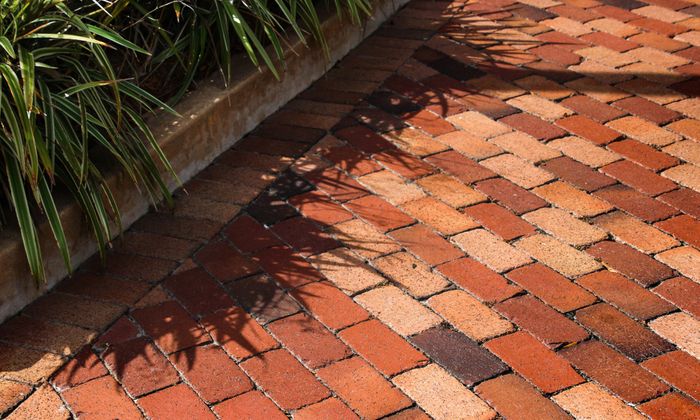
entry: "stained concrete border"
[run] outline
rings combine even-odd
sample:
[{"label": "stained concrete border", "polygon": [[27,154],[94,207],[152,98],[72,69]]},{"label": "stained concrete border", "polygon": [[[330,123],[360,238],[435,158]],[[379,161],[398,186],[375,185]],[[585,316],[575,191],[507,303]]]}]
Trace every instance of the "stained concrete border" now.
[{"label": "stained concrete border", "polygon": [[[170,160],[178,176],[184,182],[206,167],[220,154],[229,148],[266,118],[322,76],[334,64],[374,31],[409,0],[380,0],[375,3],[373,13],[362,26],[352,25],[347,18],[341,19],[335,13],[329,14],[322,24],[328,46],[330,60],[318,46],[309,48],[297,40],[291,41],[287,50],[284,71],[279,82],[270,71],[257,69],[244,58],[235,61],[241,64],[230,86],[222,88],[221,83],[211,81],[203,83],[176,107],[181,117],[163,116],[151,122],[156,138]],[[47,283],[37,287],[30,275],[18,232],[10,230],[0,231],[0,322],[15,314],[26,305],[44,293],[68,274],[54,243],[47,223],[39,227],[47,275]],[[59,204],[61,216],[71,251],[73,264],[77,266],[95,253],[97,247],[76,203],[67,201]],[[122,171],[115,171],[107,177],[122,212],[122,226],[126,229],[149,210],[149,202],[126,177]],[[174,190],[178,186],[172,181],[169,187]]]}]

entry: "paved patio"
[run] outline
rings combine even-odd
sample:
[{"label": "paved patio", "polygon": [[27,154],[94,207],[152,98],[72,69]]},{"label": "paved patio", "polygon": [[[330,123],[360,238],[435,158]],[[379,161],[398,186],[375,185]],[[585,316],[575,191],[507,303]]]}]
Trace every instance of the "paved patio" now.
[{"label": "paved patio", "polygon": [[96,260],[0,327],[0,416],[35,419],[116,418],[333,419],[337,418],[446,419],[471,418],[700,418],[700,64],[700,2],[679,0],[483,0],[451,3],[415,0],[317,82],[187,184],[173,212],[149,213],[118,241],[103,270]]}]

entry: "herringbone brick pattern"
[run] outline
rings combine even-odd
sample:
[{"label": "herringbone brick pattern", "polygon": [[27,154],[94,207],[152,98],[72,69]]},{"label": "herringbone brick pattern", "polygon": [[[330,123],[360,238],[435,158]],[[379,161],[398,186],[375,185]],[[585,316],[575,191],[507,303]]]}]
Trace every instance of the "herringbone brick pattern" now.
[{"label": "herringbone brick pattern", "polygon": [[120,239],[104,270],[96,261],[0,327],[0,412],[15,418],[270,418],[321,419],[339,418],[446,419],[469,418],[700,418],[700,53],[700,4],[693,0],[483,0],[455,3],[414,0],[327,74],[187,184],[173,211],[148,214]]}]

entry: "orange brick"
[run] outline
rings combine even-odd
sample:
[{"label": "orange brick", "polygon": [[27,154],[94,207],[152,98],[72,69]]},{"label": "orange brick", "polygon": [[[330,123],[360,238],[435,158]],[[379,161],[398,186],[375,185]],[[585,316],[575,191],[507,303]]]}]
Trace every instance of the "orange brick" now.
[{"label": "orange brick", "polygon": [[617,238],[647,253],[655,253],[663,251],[679,244],[676,240],[657,229],[637,219],[618,211],[597,217],[594,222],[598,226],[610,232]]},{"label": "orange brick", "polygon": [[479,225],[470,218],[447,205],[431,197],[426,197],[410,202],[404,203],[402,207],[406,213],[428,225],[444,235],[450,235],[458,233]]},{"label": "orange brick", "polygon": [[510,105],[518,108],[547,120],[551,121],[559,119],[572,113],[572,111],[556,103],[542,97],[530,94],[511,99],[506,102]]},{"label": "orange brick", "polygon": [[420,186],[434,196],[451,206],[456,208],[485,201],[487,197],[483,194],[465,185],[453,177],[443,174],[436,174],[416,181]]},{"label": "orange brick", "polygon": [[251,317],[240,308],[236,307],[230,309],[220,310],[201,319],[202,324],[213,338],[219,344],[231,355],[237,359],[241,359],[277,347],[278,343]]},{"label": "orange brick", "polygon": [[472,218],[478,221],[482,225],[498,235],[505,240],[508,241],[521,236],[528,236],[537,232],[534,227],[509,211],[493,203],[485,203],[463,209],[463,212]]},{"label": "orange brick", "polygon": [[416,300],[405,294],[401,290],[394,286],[388,285],[371,290],[355,297],[356,301],[379,319],[390,327],[399,334],[405,336],[411,335],[425,330],[439,324],[440,318]]},{"label": "orange brick", "polygon": [[337,248],[337,249],[311,257],[310,261],[322,274],[339,288],[344,291],[351,293],[355,293],[384,282],[382,277],[349,250],[345,248]]},{"label": "orange brick", "polygon": [[565,360],[542,344],[530,334],[521,331],[491,340],[484,345],[511,366],[515,371],[523,376],[544,392],[554,392],[566,388],[584,381]]},{"label": "orange brick", "polygon": [[259,391],[252,391],[222,402],[214,407],[214,411],[223,419],[236,419],[243,418],[259,420],[267,419],[270,420],[282,420],[287,418],[272,401]]},{"label": "orange brick", "polygon": [[539,261],[568,277],[576,277],[596,270],[602,267],[600,264],[587,254],[563,243],[547,235],[539,234],[520,239],[516,244],[517,248],[527,253]]},{"label": "orange brick", "polygon": [[586,165],[593,167],[599,167],[619,160],[620,156],[590,142],[574,136],[562,138],[551,141],[548,146],[558,150],[570,157]]},{"label": "orange brick", "polygon": [[470,111],[452,116],[447,118],[447,121],[465,130],[469,133],[483,139],[485,139],[511,131],[508,127],[489,118],[475,111]]},{"label": "orange brick", "polygon": [[503,151],[498,147],[476,136],[465,131],[455,131],[438,137],[437,136],[436,140],[453,149],[473,159],[481,159],[499,154]]},{"label": "orange brick", "polygon": [[512,132],[495,137],[489,140],[494,144],[503,149],[521,158],[531,162],[538,162],[555,158],[561,155],[558,151],[548,146],[543,144],[534,138],[523,133],[519,132]]},{"label": "orange brick", "polygon": [[584,138],[598,145],[605,145],[620,137],[620,134],[615,130],[602,125],[586,117],[579,115],[575,115],[557,121],[557,125],[565,129],[574,134]]},{"label": "orange brick", "polygon": [[648,322],[651,329],[661,336],[677,345],[680,349],[684,350],[696,358],[700,359],[700,322],[692,316],[682,312],[672,313]]},{"label": "orange brick", "polygon": [[398,240],[401,244],[411,252],[430,265],[435,265],[450,261],[463,256],[462,252],[450,243],[420,223],[406,228],[391,232],[391,236]]},{"label": "orange brick", "polygon": [[613,163],[602,168],[603,172],[640,191],[643,193],[654,196],[677,188],[675,183],[652,172],[632,162],[626,160]]},{"label": "orange brick", "polygon": [[577,417],[586,416],[599,416],[604,419],[609,417],[616,418],[636,419],[641,420],[646,418],[622,401],[603,390],[600,386],[589,382],[575,387],[565,391],[553,397],[554,401],[563,408]]},{"label": "orange brick", "polygon": [[319,370],[317,374],[331,389],[362,417],[369,418],[379,418],[411,405],[412,403],[406,396],[394,387],[368,364],[357,357],[343,360]]},{"label": "orange brick", "polygon": [[479,384],[475,389],[478,395],[489,403],[502,415],[509,418],[517,418],[521,416],[528,418],[542,418],[563,420],[570,418],[562,409],[541,394],[527,382],[514,374],[507,374]]},{"label": "orange brick", "polygon": [[607,126],[641,142],[654,146],[664,146],[680,140],[680,136],[669,131],[641,118],[629,116],[618,119],[607,123]]},{"label": "orange brick", "polygon": [[568,212],[555,208],[544,208],[528,213],[522,216],[527,221],[536,225],[548,233],[556,237],[564,242],[574,246],[582,246],[605,239],[607,235],[604,231],[572,216]]},{"label": "orange brick", "polygon": [[388,254],[399,250],[400,246],[390,238],[376,230],[374,227],[359,219],[355,219],[332,226],[332,231],[337,239],[342,242],[349,248],[361,256],[368,259],[373,259],[382,255]]},{"label": "orange brick", "polygon": [[700,192],[700,167],[690,164],[684,164],[665,170],[662,174],[663,176],[671,179],[679,184],[687,187],[697,192]]},{"label": "orange brick", "polygon": [[677,270],[682,274],[695,281],[700,283],[700,251],[689,246],[683,246],[666,251],[657,255],[656,258],[667,265]]},{"label": "orange brick", "polygon": [[534,189],[533,192],[541,197],[557,206],[569,211],[580,217],[588,217],[597,215],[608,211],[613,208],[610,204],[573,187],[561,181],[557,181]]},{"label": "orange brick", "polygon": [[429,414],[434,418],[493,418],[496,414],[489,406],[443,369],[435,364],[431,364],[423,368],[414,369],[410,371],[393,378],[393,382]]},{"label": "orange brick", "polygon": [[366,175],[358,178],[359,182],[366,186],[376,194],[393,204],[399,204],[418,199],[425,196],[421,189],[412,184],[408,184],[399,176],[389,171],[383,170]]},{"label": "orange brick", "polygon": [[700,396],[700,361],[687,353],[679,350],[676,350],[642,362],[642,366],[651,371],[678,389],[696,399]]},{"label": "orange brick", "polygon": [[640,405],[639,409],[652,418],[660,419],[695,418],[700,416],[700,406],[693,401],[682,395],[677,393],[671,393]]},{"label": "orange brick", "polygon": [[511,331],[513,327],[511,323],[501,317],[495,312],[472,297],[466,292],[458,290],[453,290],[431,297],[428,301],[428,305],[439,314],[458,329],[471,338],[477,341],[482,341],[495,336]]},{"label": "orange brick", "polygon": [[347,343],[361,356],[367,360],[378,370],[385,375],[392,376],[401,372],[427,363],[427,358],[403,339],[377,320],[370,320],[345,329],[339,333],[339,337]]},{"label": "orange brick", "polygon": [[442,277],[431,270],[429,266],[419,260],[406,252],[401,252],[379,258],[374,261],[374,266],[383,273],[413,296],[419,298],[432,295],[448,287],[449,283]]},{"label": "orange brick", "polygon": [[311,420],[323,418],[333,418],[346,420],[359,419],[359,417],[342,402],[336,398],[330,398],[303,408],[295,412],[293,418],[296,420]]},{"label": "orange brick", "polygon": [[529,189],[546,183],[554,178],[552,174],[539,168],[520,158],[510,154],[504,154],[481,161],[480,164],[518,185],[524,188]]},{"label": "orange brick", "polygon": [[509,244],[483,229],[476,229],[454,236],[453,241],[460,246],[468,255],[473,257],[482,262],[490,268],[498,272],[503,272],[526,264],[531,261],[529,257],[521,251],[514,248]]},{"label": "orange brick", "polygon": [[369,223],[373,225],[382,232],[408,225],[414,220],[387,202],[375,196],[367,196],[346,203],[347,208]]},{"label": "orange brick", "polygon": [[655,288],[654,291],[680,308],[700,318],[700,302],[697,298],[700,294],[700,284],[694,282],[683,277],[676,277],[665,281]]}]

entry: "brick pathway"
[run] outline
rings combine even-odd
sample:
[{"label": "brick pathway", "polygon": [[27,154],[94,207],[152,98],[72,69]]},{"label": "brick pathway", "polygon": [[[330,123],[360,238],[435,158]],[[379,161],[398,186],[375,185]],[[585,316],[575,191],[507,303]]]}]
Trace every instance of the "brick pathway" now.
[{"label": "brick pathway", "polygon": [[700,98],[700,3],[681,0],[481,0],[466,4],[416,0],[314,85],[188,183],[173,212],[150,214],[137,223],[108,257],[106,273],[94,261],[0,328],[0,415],[12,411],[17,418],[109,417],[130,418],[339,418],[522,418],[700,418]]}]

